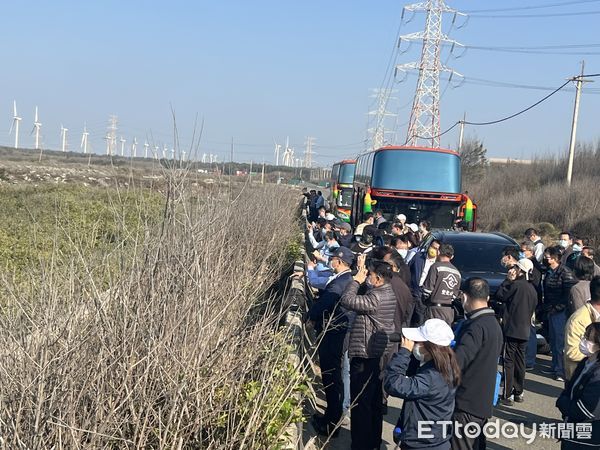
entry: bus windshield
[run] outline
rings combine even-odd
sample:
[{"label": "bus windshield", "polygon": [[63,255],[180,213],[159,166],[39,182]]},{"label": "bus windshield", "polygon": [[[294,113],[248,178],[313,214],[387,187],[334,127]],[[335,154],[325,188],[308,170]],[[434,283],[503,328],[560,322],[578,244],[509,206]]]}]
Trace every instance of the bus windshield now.
[{"label": "bus windshield", "polygon": [[460,193],[461,187],[460,158],[455,154],[431,151],[406,149],[390,149],[377,152],[375,157],[371,187],[379,189],[392,189],[410,191],[455,193]]},{"label": "bus windshield", "polygon": [[385,219],[392,222],[397,215],[403,213],[407,218],[407,223],[418,223],[423,220],[429,221],[433,229],[443,229],[447,230],[451,229],[454,223],[459,205],[453,202],[424,200],[412,200],[381,197],[377,197],[377,208],[381,210]]},{"label": "bus windshield", "polygon": [[352,184],[354,179],[355,163],[342,164],[339,171],[338,182],[340,184]]}]

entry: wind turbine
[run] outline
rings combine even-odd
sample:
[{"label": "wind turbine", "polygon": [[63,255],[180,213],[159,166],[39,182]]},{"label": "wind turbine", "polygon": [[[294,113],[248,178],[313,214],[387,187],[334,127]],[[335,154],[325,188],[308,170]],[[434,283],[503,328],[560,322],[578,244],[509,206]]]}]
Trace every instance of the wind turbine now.
[{"label": "wind turbine", "polygon": [[66,152],[67,143],[66,138],[68,129],[62,126],[62,124],[61,123],[61,127],[62,145],[62,152]]},{"label": "wind turbine", "polygon": [[147,141],[146,140],[144,144],[145,152],[145,158],[148,158],[148,151],[149,145]]},{"label": "wind turbine", "polygon": [[122,137],[120,138],[121,148],[121,156],[124,156],[124,148],[126,140]]},{"label": "wind turbine", "polygon": [[38,108],[36,105],[35,110],[35,114],[34,125],[32,131],[33,134],[35,131],[35,149],[40,149],[39,140],[40,142],[40,129],[42,125],[39,121],[38,114]]},{"label": "wind turbine", "polygon": [[282,147],[281,144],[277,144],[275,141],[275,149],[274,153],[276,157],[276,166],[279,166],[279,159],[281,147]]},{"label": "wind turbine", "polygon": [[154,150],[154,158],[158,160],[159,158],[159,146],[157,145],[155,145]]},{"label": "wind turbine", "polygon": [[134,158],[136,158],[137,154],[137,139],[138,138],[134,137],[133,142],[131,148],[131,156]]},{"label": "wind turbine", "polygon": [[13,129],[15,130],[15,143],[14,148],[18,148],[19,142],[19,124],[22,119],[23,118],[19,117],[17,113],[16,100],[14,100],[13,103],[13,121],[11,127],[9,131],[9,134],[11,134]]},{"label": "wind turbine", "polygon": [[207,154],[205,153],[203,153],[202,156],[201,161],[203,164],[206,163],[206,158]]},{"label": "wind turbine", "polygon": [[87,132],[87,129],[85,124],[84,126],[84,130],[82,134],[82,138],[80,146],[83,150],[83,154],[87,154],[88,146],[88,140],[89,132]]}]

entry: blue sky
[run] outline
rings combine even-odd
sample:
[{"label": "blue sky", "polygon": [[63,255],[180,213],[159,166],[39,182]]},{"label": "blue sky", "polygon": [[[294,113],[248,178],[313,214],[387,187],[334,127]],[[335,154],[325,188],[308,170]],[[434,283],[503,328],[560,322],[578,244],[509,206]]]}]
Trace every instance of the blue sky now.
[{"label": "blue sky", "polygon": [[[88,126],[93,150],[102,154],[109,113],[119,116],[119,132],[130,143],[135,135],[140,145],[148,138],[153,144],[173,146],[173,109],[183,150],[189,147],[196,117],[204,118],[204,131],[199,151],[229,157],[229,142],[234,138],[236,160],[273,161],[273,138],[282,144],[287,137],[300,154],[306,136],[316,137],[316,161],[324,165],[355,154],[363,148],[369,106],[373,101],[369,89],[380,87],[399,27],[403,1],[232,1],[56,1],[6,2],[0,21],[3,69],[0,73],[0,144],[8,145],[14,141],[8,134],[15,99],[21,121],[21,146],[33,147],[32,129],[34,105],[39,105],[44,147],[60,148],[60,124],[69,129],[69,148],[78,151],[84,123]],[[442,130],[450,126],[466,112],[468,121],[486,121],[509,115],[542,98],[547,91],[473,85],[472,78],[558,88],[566,78],[579,73],[579,61],[586,58],[586,73],[600,73],[600,55],[549,55],[506,53],[469,49],[462,57],[453,59],[445,52],[442,59],[468,79],[460,88],[447,88],[441,102]],[[476,17],[474,12],[464,29],[451,29],[450,37],[470,46],[528,46],[598,44],[598,14],[558,17],[502,18]],[[561,92],[534,110],[511,121],[488,127],[467,127],[466,135],[477,135],[486,145],[490,156],[528,157],[563,151],[568,144],[574,92]],[[600,77],[593,91],[583,93],[578,136],[582,142],[598,139],[597,114],[600,104]],[[448,1],[449,6],[461,10],[520,7],[548,4],[540,0],[507,0],[500,2]],[[600,12],[600,1],[551,8],[491,13],[487,14],[542,14],[585,11]],[[409,76],[405,82],[395,84],[397,103],[389,108],[411,103],[417,77]],[[400,29],[404,33],[422,30],[425,16],[419,15]],[[398,56],[397,64],[419,59],[419,45],[415,45],[406,53]],[[456,147],[457,129],[442,138],[443,146]],[[399,124],[409,120],[410,106],[399,111]],[[405,126],[398,129],[399,140],[405,137]],[[600,47],[582,50],[600,53]]]}]

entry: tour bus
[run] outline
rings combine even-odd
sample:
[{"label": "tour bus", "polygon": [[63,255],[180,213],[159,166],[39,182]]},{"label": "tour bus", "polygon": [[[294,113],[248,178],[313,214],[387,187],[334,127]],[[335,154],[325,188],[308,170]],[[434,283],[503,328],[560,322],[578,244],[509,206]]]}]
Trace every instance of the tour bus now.
[{"label": "tour bus", "polygon": [[349,222],[350,218],[353,198],[353,184],[356,160],[344,160],[334,164],[332,168],[330,203],[333,214],[343,221]]},{"label": "tour bus", "polygon": [[388,221],[393,222],[396,215],[403,213],[407,218],[407,223],[418,223],[423,220],[429,221],[434,229],[448,230],[459,227],[473,232],[476,228],[476,208],[467,195],[461,193],[461,163],[459,153],[449,149],[402,146],[387,146],[360,155],[357,160],[354,179],[354,190],[351,219],[351,224],[355,226],[363,221],[364,214],[379,209]]}]

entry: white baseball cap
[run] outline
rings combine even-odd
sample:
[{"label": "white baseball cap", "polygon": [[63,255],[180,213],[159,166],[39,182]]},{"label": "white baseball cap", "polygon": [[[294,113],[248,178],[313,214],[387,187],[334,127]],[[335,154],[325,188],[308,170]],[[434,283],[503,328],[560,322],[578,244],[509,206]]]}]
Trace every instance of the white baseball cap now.
[{"label": "white baseball cap", "polygon": [[412,223],[407,226],[415,233],[418,231],[418,226],[416,224]]},{"label": "white baseball cap", "polygon": [[525,273],[527,281],[528,280],[530,275],[533,270],[534,266],[532,261],[526,258],[522,258],[517,262],[517,266]]},{"label": "white baseball cap", "polygon": [[449,346],[454,339],[454,334],[450,326],[444,321],[440,319],[434,318],[425,321],[423,325],[417,328],[404,328],[401,333],[407,338],[415,342],[423,342],[428,341],[437,345],[444,346]]},{"label": "white baseball cap", "polygon": [[407,218],[406,217],[404,214],[399,214],[395,217],[397,218],[395,219],[402,220],[406,221]]},{"label": "white baseball cap", "polygon": [[326,220],[331,221],[335,220],[335,216],[333,214],[329,213],[327,213],[325,217]]}]

